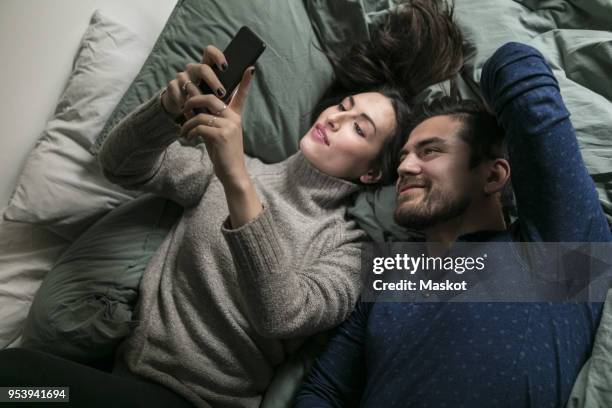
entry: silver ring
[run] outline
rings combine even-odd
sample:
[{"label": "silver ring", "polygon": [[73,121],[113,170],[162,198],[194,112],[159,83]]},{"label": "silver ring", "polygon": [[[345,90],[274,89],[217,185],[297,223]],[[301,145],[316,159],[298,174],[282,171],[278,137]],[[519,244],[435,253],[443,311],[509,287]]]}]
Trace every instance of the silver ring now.
[{"label": "silver ring", "polygon": [[213,115],[218,116],[222,113],[223,113],[224,110],[227,109],[227,105],[225,103],[223,107],[223,108],[218,111]]},{"label": "silver ring", "polygon": [[215,122],[216,118],[216,117],[212,116],[214,117],[212,117],[208,120],[206,124],[208,125],[206,126],[212,127]]},{"label": "silver ring", "polygon": [[189,80],[183,84],[182,89],[183,93],[186,94],[187,94],[187,88],[188,84],[193,83],[191,80]]}]

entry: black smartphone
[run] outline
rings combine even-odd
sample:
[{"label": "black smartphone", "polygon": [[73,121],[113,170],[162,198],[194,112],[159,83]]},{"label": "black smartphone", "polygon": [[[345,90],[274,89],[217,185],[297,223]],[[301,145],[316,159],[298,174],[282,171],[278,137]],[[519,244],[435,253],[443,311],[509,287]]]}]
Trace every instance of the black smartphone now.
[{"label": "black smartphone", "polygon": [[[222,72],[215,64],[211,67],[219,79],[226,91],[225,97],[221,98],[225,103],[228,103],[232,94],[240,82],[245,70],[250,66],[254,65],[257,60],[266,48],[265,42],[258,37],[253,31],[244,25],[233,38],[228,46],[223,52],[227,61],[228,66],[226,70]],[[212,89],[202,80],[199,85],[200,90],[205,94],[214,93]]]}]

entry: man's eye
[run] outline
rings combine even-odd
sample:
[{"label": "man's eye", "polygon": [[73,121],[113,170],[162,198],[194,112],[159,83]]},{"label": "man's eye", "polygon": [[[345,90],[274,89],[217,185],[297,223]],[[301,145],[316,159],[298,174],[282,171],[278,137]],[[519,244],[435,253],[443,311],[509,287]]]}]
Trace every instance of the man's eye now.
[{"label": "man's eye", "polygon": [[355,129],[357,133],[358,134],[362,137],[365,137],[365,134],[361,128],[356,122],[355,125]]},{"label": "man's eye", "polygon": [[432,148],[427,148],[423,150],[423,155],[425,155],[426,156],[437,152],[437,150]]}]

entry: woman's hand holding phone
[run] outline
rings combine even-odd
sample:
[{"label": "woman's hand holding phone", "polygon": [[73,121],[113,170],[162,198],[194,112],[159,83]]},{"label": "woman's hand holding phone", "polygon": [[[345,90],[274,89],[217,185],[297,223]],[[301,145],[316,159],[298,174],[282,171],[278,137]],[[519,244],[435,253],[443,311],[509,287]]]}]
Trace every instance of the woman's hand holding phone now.
[{"label": "woman's hand holding phone", "polygon": [[184,112],[183,108],[186,101],[192,96],[200,95],[202,93],[199,89],[197,85],[201,80],[208,84],[216,93],[220,97],[225,96],[226,91],[218,78],[211,68],[213,64],[223,71],[227,69],[227,62],[224,55],[221,50],[211,45],[205,48],[201,64],[188,64],[185,70],[177,73],[176,78],[172,80],[167,84],[166,89],[161,98],[162,105],[167,112],[176,117],[182,116],[184,114],[186,118],[190,118],[194,116],[195,112]]},{"label": "woman's hand holding phone", "polygon": [[[212,94],[191,96],[186,102],[183,108],[186,116],[191,118],[183,124],[180,135],[190,140],[199,136],[204,142],[215,168],[215,172],[217,176],[224,185],[239,184],[243,175],[247,175],[244,163],[243,136],[241,118],[242,111],[247,95],[254,69],[250,68],[245,73],[238,89],[228,105]],[[201,110],[207,112],[193,115],[193,110]]]},{"label": "woman's hand holding phone", "polygon": [[[266,43],[247,26],[242,26],[223,52],[211,45],[206,47],[201,64],[188,64],[186,70],[178,73],[176,78],[168,83],[167,92],[162,94],[162,104],[167,112],[180,118],[182,108],[189,97],[201,94],[214,94],[228,104],[231,100],[231,94],[244,78],[244,71],[252,67],[266,49]],[[201,111],[186,111],[185,116],[189,119],[196,113]]]},{"label": "woman's hand holding phone", "polygon": [[[203,64],[188,64],[185,72],[181,72],[168,85],[167,92],[162,98],[162,103],[167,111],[177,115],[181,113],[188,119],[181,128],[181,135],[189,140],[199,137],[203,140],[214,167],[215,174],[224,186],[229,209],[232,226],[236,228],[256,217],[261,211],[262,205],[256,193],[245,165],[241,116],[254,72],[254,67],[247,68],[236,91],[227,105],[219,98],[225,96],[225,89],[211,68],[212,63],[223,69],[228,66],[221,50],[209,45],[204,52]],[[217,94],[202,94],[196,84],[203,80]]]}]

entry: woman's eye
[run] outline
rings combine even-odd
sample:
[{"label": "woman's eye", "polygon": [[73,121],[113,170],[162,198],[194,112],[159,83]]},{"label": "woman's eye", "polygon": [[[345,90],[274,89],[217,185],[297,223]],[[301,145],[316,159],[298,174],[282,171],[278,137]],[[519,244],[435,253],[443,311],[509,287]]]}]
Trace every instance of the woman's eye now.
[{"label": "woman's eye", "polygon": [[355,125],[355,129],[357,133],[358,134],[362,137],[365,137],[365,134],[361,128],[356,122]]},{"label": "woman's eye", "polygon": [[343,112],[347,110],[346,109],[342,103],[341,103],[339,104],[338,105],[338,109]]}]

